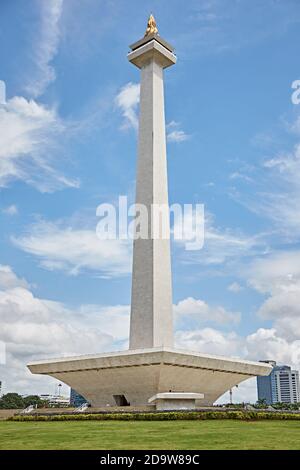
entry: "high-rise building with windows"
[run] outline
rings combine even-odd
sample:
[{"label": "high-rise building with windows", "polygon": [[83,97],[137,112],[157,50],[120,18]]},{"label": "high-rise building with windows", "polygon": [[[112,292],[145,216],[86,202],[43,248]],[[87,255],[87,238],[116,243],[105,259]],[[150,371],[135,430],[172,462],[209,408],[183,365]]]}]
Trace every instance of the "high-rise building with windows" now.
[{"label": "high-rise building with windows", "polygon": [[278,366],[275,361],[260,361],[262,362],[266,362],[273,366],[273,370],[269,376],[257,376],[257,382],[258,400],[265,400],[267,404],[272,404],[280,402],[285,403],[295,403],[300,402],[299,372],[291,369],[291,367],[286,365]]}]

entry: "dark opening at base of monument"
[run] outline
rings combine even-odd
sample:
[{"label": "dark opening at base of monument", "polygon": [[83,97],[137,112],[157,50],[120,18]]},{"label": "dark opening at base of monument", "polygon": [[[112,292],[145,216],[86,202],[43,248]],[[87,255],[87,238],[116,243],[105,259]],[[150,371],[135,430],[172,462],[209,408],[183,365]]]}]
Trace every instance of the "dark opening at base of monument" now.
[{"label": "dark opening at base of monument", "polygon": [[113,395],[113,397],[115,401],[117,406],[130,406],[130,403],[129,403],[124,395]]}]

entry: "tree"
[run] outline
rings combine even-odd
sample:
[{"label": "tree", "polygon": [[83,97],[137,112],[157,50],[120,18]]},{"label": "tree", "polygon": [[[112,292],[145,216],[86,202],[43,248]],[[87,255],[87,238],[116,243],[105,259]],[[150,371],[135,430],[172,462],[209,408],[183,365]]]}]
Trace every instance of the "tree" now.
[{"label": "tree", "polygon": [[35,395],[31,395],[29,396],[28,396],[23,399],[24,401],[24,406],[25,408],[31,405],[35,405],[39,408],[43,406],[43,401],[39,396]]},{"label": "tree", "polygon": [[266,408],[267,406],[267,404],[266,399],[258,399],[258,401],[256,403],[256,407],[259,408]]},{"label": "tree", "polygon": [[22,409],[25,407],[24,404],[24,400],[22,396],[16,393],[6,393],[8,394],[2,396],[0,400],[0,408],[3,409]]}]

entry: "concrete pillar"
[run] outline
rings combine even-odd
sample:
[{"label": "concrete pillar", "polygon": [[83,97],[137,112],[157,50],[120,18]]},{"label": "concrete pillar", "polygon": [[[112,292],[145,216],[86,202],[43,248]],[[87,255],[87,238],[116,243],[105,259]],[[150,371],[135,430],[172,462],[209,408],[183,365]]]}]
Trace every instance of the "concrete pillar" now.
[{"label": "concrete pillar", "polygon": [[164,104],[164,94],[163,69],[175,63],[176,58],[170,45],[156,35],[152,35],[131,46],[132,52],[128,55],[129,61],[141,69],[140,111],[139,124],[138,151],[136,195],[136,204],[144,204],[147,208],[149,217],[147,223],[148,238],[134,240],[130,334],[130,349],[136,349],[162,347],[173,347],[172,291],[170,247],[169,214],[165,215],[167,224],[167,230],[164,234],[160,233],[158,238],[154,237],[157,227],[150,216],[153,204],[168,208],[168,193]]}]

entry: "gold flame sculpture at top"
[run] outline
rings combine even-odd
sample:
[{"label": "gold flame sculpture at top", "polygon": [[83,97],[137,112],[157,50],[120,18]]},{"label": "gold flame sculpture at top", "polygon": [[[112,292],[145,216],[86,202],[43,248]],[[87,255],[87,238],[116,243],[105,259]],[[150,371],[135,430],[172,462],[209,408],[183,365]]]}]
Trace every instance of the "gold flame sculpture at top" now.
[{"label": "gold flame sculpture at top", "polygon": [[158,30],[157,28],[155,19],[153,15],[151,14],[149,17],[147,25],[147,28],[144,37],[145,37],[151,34],[158,34]]}]

